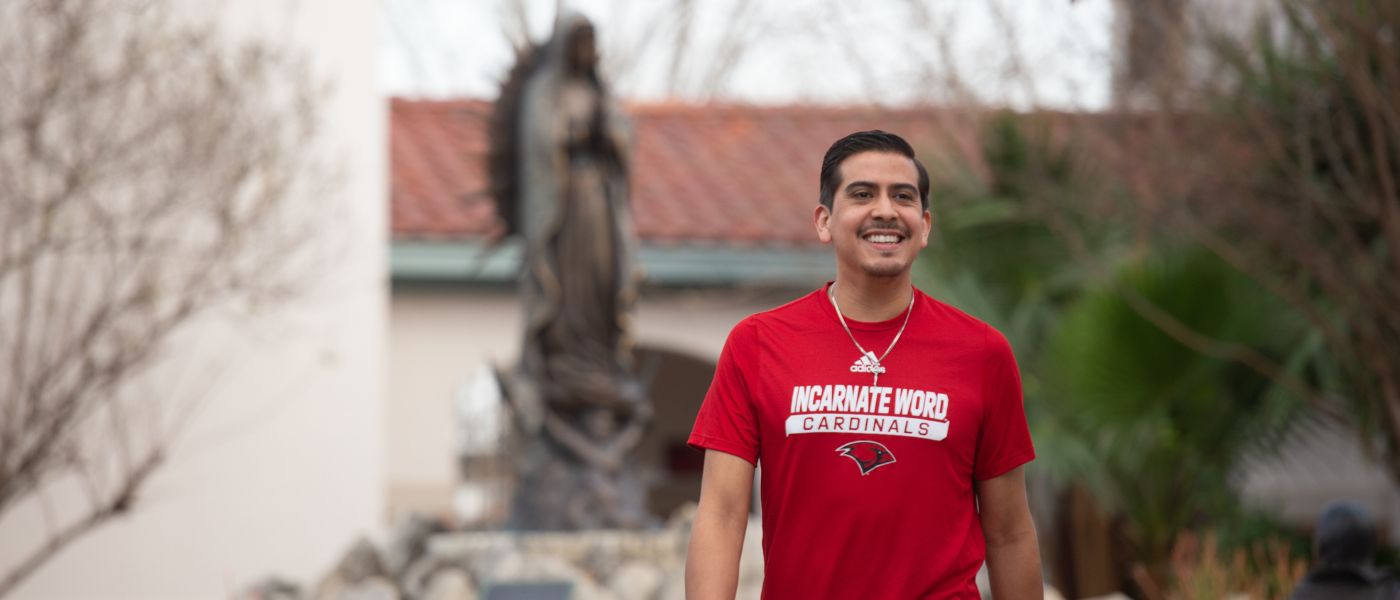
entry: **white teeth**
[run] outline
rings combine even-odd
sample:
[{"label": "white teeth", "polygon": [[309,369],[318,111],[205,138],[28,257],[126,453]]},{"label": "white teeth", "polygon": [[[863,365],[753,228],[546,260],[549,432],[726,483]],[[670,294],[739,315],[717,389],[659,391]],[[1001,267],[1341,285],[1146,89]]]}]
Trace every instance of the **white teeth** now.
[{"label": "white teeth", "polygon": [[900,239],[895,235],[877,234],[866,236],[866,239],[874,243],[895,243]]}]

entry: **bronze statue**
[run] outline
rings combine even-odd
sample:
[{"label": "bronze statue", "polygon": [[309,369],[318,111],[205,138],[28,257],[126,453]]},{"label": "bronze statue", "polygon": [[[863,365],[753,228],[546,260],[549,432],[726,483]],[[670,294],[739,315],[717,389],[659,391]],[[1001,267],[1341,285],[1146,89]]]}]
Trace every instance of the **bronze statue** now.
[{"label": "bronze statue", "polygon": [[628,133],[626,121],[609,96],[598,75],[594,29],[585,17],[574,15],[559,18],[551,40],[521,58],[496,104],[491,164],[500,213],[510,232],[523,235],[524,247],[521,287],[525,324],[521,362],[513,371],[499,375],[519,433],[516,471],[518,478],[511,525],[525,529],[633,528],[653,522],[644,509],[646,485],[632,452],[650,420],[652,410],[634,373],[630,325],[638,278],[628,200]]}]

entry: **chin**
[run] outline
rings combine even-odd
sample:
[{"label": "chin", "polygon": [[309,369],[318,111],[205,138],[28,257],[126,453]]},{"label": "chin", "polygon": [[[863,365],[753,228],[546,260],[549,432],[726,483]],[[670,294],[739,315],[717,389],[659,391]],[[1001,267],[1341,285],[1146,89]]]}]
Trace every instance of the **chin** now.
[{"label": "chin", "polygon": [[862,270],[866,275],[874,277],[891,278],[900,276],[909,273],[911,264],[881,263],[869,264],[862,265]]}]

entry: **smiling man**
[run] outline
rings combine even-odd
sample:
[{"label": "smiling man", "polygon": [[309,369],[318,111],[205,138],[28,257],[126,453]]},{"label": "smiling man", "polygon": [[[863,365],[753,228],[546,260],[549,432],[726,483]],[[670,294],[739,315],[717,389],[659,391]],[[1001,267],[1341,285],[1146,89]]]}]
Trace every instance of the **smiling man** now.
[{"label": "smiling man", "polygon": [[883,131],[865,131],[840,139],[826,152],[821,169],[820,200],[813,217],[817,238],[834,247],[838,269],[835,281],[787,305],[746,318],[731,331],[689,441],[705,452],[702,490],[687,557],[686,586],[688,598],[734,598],[755,467],[762,466],[761,491],[766,598],[980,598],[974,579],[985,559],[995,598],[1041,598],[1042,588],[1036,535],[1028,510],[1022,469],[1035,455],[1026,423],[1017,368],[1007,340],[991,327],[913,288],[911,269],[930,232],[929,177],[905,139]]}]

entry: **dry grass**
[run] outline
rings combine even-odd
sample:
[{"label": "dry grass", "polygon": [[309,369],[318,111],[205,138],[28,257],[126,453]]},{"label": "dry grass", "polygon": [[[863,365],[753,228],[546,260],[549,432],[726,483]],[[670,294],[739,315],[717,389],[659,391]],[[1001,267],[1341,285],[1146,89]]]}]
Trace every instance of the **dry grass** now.
[{"label": "dry grass", "polygon": [[1286,599],[1307,571],[1307,562],[1292,555],[1289,545],[1284,539],[1272,538],[1235,550],[1227,555],[1222,554],[1213,531],[1199,534],[1188,532],[1180,535],[1173,549],[1170,567],[1169,584],[1164,586],[1143,569],[1135,570],[1134,577],[1149,597],[1173,600],[1218,600],[1223,598],[1261,600]]}]

